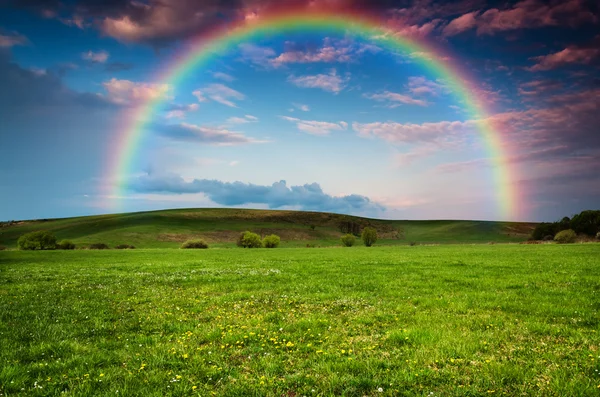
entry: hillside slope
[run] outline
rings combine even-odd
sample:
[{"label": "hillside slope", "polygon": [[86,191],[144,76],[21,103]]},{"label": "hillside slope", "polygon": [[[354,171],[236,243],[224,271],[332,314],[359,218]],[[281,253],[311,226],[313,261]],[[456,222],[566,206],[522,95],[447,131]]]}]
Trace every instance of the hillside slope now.
[{"label": "hillside slope", "polygon": [[340,226],[343,222],[375,227],[380,235],[379,245],[388,245],[418,243],[464,243],[517,242],[525,240],[536,225],[531,223],[444,220],[432,221],[381,220],[327,213],[292,211],[235,209],[212,209],[182,209],[43,220],[22,221],[2,224],[0,230],[0,245],[15,247],[19,236],[30,231],[41,230],[51,231],[60,239],[70,239],[79,246],[100,242],[114,246],[118,244],[131,244],[139,248],[160,248],[177,247],[185,240],[197,237],[205,238],[212,246],[233,246],[240,232],[250,230],[263,235],[274,233],[282,237],[282,246],[339,246]]}]

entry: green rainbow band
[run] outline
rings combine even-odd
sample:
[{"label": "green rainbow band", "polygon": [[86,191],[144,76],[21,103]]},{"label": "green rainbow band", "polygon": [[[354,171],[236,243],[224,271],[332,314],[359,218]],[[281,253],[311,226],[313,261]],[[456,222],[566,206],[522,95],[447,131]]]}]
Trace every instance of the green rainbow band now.
[{"label": "green rainbow band", "polygon": [[[279,35],[283,33],[297,31],[301,32],[331,30],[341,33],[349,33],[376,43],[387,49],[411,54],[419,64],[449,84],[454,95],[463,102],[470,116],[476,120],[488,154],[496,189],[496,199],[500,216],[507,220],[517,218],[517,191],[509,177],[513,174],[501,133],[494,128],[483,105],[484,101],[478,99],[472,82],[453,60],[431,44],[412,38],[395,35],[381,26],[381,21],[354,13],[330,12],[283,12],[272,14],[250,22],[242,22],[234,26],[225,26],[198,37],[164,69],[160,72],[156,81],[176,87],[192,70],[197,69],[226,51],[244,42],[252,42],[268,35]],[[122,197],[127,186],[125,181],[134,160],[136,151],[144,136],[146,126],[159,110],[165,98],[156,98],[143,104],[128,115],[125,121],[125,128],[118,138],[117,150],[109,154],[109,176],[115,182],[111,197]]]}]

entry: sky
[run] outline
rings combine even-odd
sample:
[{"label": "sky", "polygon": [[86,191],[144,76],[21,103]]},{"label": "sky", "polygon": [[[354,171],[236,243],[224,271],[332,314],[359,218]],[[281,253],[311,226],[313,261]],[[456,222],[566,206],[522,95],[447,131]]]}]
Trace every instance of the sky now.
[{"label": "sky", "polygon": [[[326,211],[389,219],[472,219],[528,221],[553,221],[600,205],[600,7],[596,1],[576,0],[545,1],[321,0],[108,0],[0,0],[0,220],[50,218],[171,208],[228,207]],[[363,37],[351,28],[285,31],[244,39],[221,50],[174,82],[163,73],[181,55],[198,48],[199,38],[237,26],[261,23],[282,10],[288,13],[326,12],[351,13],[376,20],[385,37],[426,44],[441,51],[421,52],[391,48],[376,37]],[[114,167],[132,117],[150,102],[158,103],[142,126],[140,141],[128,153],[128,167]],[[436,73],[428,64],[455,66],[461,77]],[[468,95],[484,112],[475,112],[457,88],[469,87]],[[480,126],[492,125],[497,142],[491,146]]]}]

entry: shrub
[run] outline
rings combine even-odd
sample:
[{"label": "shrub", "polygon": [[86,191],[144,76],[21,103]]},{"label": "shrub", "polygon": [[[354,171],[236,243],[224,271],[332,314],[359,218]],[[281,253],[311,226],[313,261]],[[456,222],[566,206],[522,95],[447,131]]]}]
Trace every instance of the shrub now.
[{"label": "shrub", "polygon": [[22,235],[18,240],[18,246],[20,250],[52,250],[56,248],[56,237],[52,233],[45,231],[35,231]]},{"label": "shrub", "polygon": [[600,230],[596,235],[596,239],[599,240],[600,240]]},{"label": "shrub", "polygon": [[125,244],[121,244],[114,247],[117,249],[134,249],[136,248],[132,245]]},{"label": "shrub", "polygon": [[365,246],[369,247],[373,245],[377,240],[377,230],[371,227],[365,227],[362,232],[361,237],[365,245]]},{"label": "shrub", "polygon": [[545,241],[553,241],[554,239],[555,238],[551,235],[548,235],[544,236],[542,240]]},{"label": "shrub", "polygon": [[75,245],[75,244],[68,240],[62,240],[61,242],[57,243],[56,248],[56,249],[63,250],[74,250],[76,246]]},{"label": "shrub", "polygon": [[416,246],[417,244],[417,242],[413,242],[415,241],[411,242],[408,244],[411,246]]},{"label": "shrub", "polygon": [[194,240],[189,240],[183,243],[181,246],[182,249],[207,249],[208,245],[204,240],[200,239],[196,239]]},{"label": "shrub", "polygon": [[251,231],[247,231],[242,233],[238,239],[237,245],[244,248],[261,248],[263,245],[260,237],[258,234],[250,232]]},{"label": "shrub", "polygon": [[88,249],[92,249],[99,250],[109,249],[109,247],[107,244],[103,243],[93,243],[88,246]]},{"label": "shrub", "polygon": [[351,234],[347,234],[343,236],[342,235],[341,240],[342,244],[346,247],[352,247],[355,243],[355,236]]},{"label": "shrub", "polygon": [[555,241],[560,244],[574,243],[576,239],[577,235],[576,234],[572,229],[568,229],[560,232],[555,235],[554,240]]},{"label": "shrub", "polygon": [[280,242],[280,237],[274,234],[264,237],[263,241],[263,246],[266,248],[276,248],[279,246]]}]

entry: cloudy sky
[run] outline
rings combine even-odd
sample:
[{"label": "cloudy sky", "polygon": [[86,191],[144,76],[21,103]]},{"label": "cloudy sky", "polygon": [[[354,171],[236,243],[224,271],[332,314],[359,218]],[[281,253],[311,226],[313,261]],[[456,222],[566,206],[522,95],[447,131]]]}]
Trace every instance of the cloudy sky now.
[{"label": "cloudy sky", "polygon": [[[286,11],[302,14],[310,10],[357,13],[377,19],[388,37],[406,37],[444,50],[442,54],[391,50],[376,38],[360,37],[351,30],[293,31],[236,43],[174,83],[156,78],[196,37],[227,26],[260,21],[281,10],[280,0],[0,0],[0,220],[42,218],[181,207],[236,207],[317,210],[396,219],[427,219],[552,220],[600,206],[600,13],[597,0],[452,1],[412,0],[286,0]],[[161,103],[150,116],[129,168],[110,173],[129,116],[150,99]],[[423,56],[436,63],[456,65],[471,84],[470,95],[489,111],[484,120],[471,112],[453,82],[423,66]],[[492,123],[500,135],[509,171],[507,184],[500,188],[494,176],[494,160],[478,126]],[[516,191],[514,212],[501,212],[502,193]]]}]

